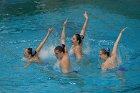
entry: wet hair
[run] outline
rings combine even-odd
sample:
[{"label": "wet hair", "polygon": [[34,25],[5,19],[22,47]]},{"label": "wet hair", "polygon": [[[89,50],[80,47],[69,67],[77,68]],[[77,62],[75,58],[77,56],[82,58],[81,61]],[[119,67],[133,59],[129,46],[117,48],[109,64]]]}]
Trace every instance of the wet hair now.
[{"label": "wet hair", "polygon": [[102,53],[108,56],[110,56],[110,49],[109,48],[105,49],[104,48],[100,51],[102,51]]},{"label": "wet hair", "polygon": [[65,50],[65,45],[63,44],[61,45],[56,47],[54,50],[58,50],[59,52],[63,52],[64,54]]},{"label": "wet hair", "polygon": [[77,43],[81,44],[82,40],[83,38],[84,40],[84,36],[79,34],[75,34],[76,38],[79,42]]},{"label": "wet hair", "polygon": [[32,48],[27,48],[28,54],[31,54],[29,55],[34,56],[36,54],[36,50],[35,52]]}]

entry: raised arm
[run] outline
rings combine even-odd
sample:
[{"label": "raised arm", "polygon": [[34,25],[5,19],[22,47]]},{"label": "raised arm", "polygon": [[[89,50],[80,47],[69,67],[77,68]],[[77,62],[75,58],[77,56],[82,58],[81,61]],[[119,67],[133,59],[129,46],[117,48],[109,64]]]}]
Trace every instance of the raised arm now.
[{"label": "raised arm", "polygon": [[42,42],[40,44],[36,50],[37,53],[39,53],[45,43],[48,38],[50,34],[53,30],[54,29],[50,28],[49,27],[48,32],[46,36]]},{"label": "raised arm", "polygon": [[86,11],[85,12],[84,14],[85,18],[85,22],[81,31],[80,35],[83,35],[84,36],[86,29],[86,28],[88,21],[88,15]]},{"label": "raised arm", "polygon": [[112,51],[112,55],[116,55],[117,53],[117,47],[121,37],[123,32],[126,31],[124,30],[128,28],[126,27],[122,29],[115,43],[114,44],[113,50]]},{"label": "raised arm", "polygon": [[[61,35],[61,44],[67,45],[66,44],[65,40],[66,40],[65,32],[67,23],[67,19],[66,19],[63,25],[63,27]],[[65,46],[65,51],[67,51],[66,48]]]},{"label": "raised arm", "polygon": [[67,21],[67,19],[66,19],[63,25],[63,27],[61,35],[61,43],[65,45],[65,38],[66,40],[65,33]]}]

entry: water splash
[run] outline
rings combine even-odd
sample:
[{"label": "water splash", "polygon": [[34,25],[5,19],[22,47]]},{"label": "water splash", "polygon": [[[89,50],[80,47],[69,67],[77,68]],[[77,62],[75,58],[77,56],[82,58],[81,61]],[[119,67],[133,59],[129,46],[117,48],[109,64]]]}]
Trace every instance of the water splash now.
[{"label": "water splash", "polygon": [[52,58],[56,57],[54,55],[54,50],[55,46],[51,45],[53,46],[49,46],[42,49],[39,54],[42,59]]}]

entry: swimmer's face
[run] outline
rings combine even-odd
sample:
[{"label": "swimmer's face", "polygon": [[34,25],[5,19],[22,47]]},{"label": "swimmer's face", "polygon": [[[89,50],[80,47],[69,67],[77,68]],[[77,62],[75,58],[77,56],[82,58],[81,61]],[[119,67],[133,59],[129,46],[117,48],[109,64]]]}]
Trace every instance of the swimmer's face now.
[{"label": "swimmer's face", "polygon": [[78,39],[77,41],[76,35],[73,35],[72,40],[72,44],[74,45],[78,44]]},{"label": "swimmer's face", "polygon": [[55,55],[59,61],[60,60],[61,60],[63,56],[64,53],[59,51],[60,50],[55,50],[54,53],[55,51]]},{"label": "swimmer's face", "polygon": [[28,49],[25,49],[24,53],[24,57],[27,58],[30,56],[28,52]]},{"label": "swimmer's face", "polygon": [[99,56],[102,60],[105,60],[106,56],[102,51],[100,51]]}]

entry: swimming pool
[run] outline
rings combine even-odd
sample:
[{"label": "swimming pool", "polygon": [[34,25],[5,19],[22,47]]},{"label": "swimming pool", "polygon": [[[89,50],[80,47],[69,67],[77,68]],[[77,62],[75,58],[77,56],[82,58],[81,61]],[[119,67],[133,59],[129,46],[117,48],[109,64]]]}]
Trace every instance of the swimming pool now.
[{"label": "swimming pool", "polygon": [[[88,0],[90,1],[82,0],[76,0],[78,1],[70,0],[2,0],[0,3],[0,62],[0,93],[47,93],[100,93],[140,93],[140,67],[139,69],[140,61],[139,35],[140,25],[140,15],[139,0],[125,0],[125,2],[122,0],[113,1],[115,0]],[[79,69],[78,74],[74,73],[67,75],[65,75],[54,70],[53,71],[53,66],[56,61],[53,51],[54,47],[60,43],[60,38],[61,28],[64,20],[68,17],[68,24],[66,32],[67,37],[66,40],[67,44],[67,48],[70,49],[71,45],[71,38],[74,33],[78,33],[80,32],[84,22],[83,14],[86,9],[89,15],[89,20],[83,46],[84,52],[87,59],[80,65],[75,64],[75,60],[72,55],[70,56],[72,65],[74,66],[74,69]],[[112,71],[108,71],[107,73],[102,73],[100,66],[102,61],[98,58],[99,50],[104,47],[108,47],[112,49],[112,47],[119,33],[120,29],[127,26],[128,28],[124,33],[119,44],[118,48],[119,62],[123,65],[121,66],[128,70],[120,78],[116,73]],[[23,55],[24,48],[31,47],[36,48],[44,37],[47,31],[50,26],[53,26],[54,32],[50,36],[40,54],[40,55],[45,61],[50,63],[50,65],[41,65],[33,64],[29,67],[25,69],[16,68],[16,66],[21,66],[25,64],[25,62],[21,60]]]}]

